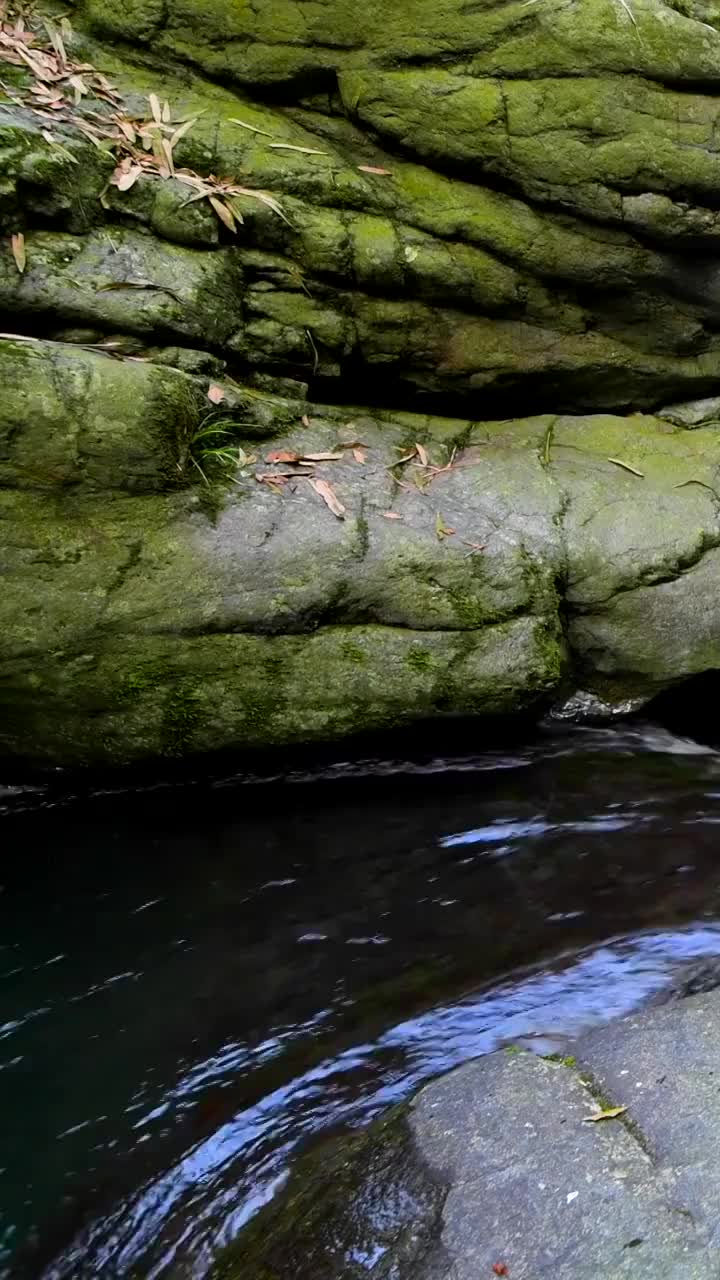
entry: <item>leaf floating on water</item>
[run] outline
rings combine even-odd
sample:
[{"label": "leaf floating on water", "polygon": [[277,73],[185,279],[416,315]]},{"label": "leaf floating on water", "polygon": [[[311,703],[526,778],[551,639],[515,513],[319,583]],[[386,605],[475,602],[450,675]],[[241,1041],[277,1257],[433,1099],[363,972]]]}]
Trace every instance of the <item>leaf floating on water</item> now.
[{"label": "leaf floating on water", "polygon": [[346,509],[340,501],[329,483],[320,479],[310,479],[309,482],[311,486],[318,494],[335,516],[339,519],[344,519]]},{"label": "leaf floating on water", "polygon": [[225,392],[222,387],[215,384],[211,384],[208,390],[207,395],[208,399],[214,404],[220,404],[225,398]]},{"label": "leaf floating on water", "polygon": [[11,247],[13,256],[17,269],[20,274],[24,273],[26,266],[26,253],[25,238],[23,233],[16,233],[11,236]]},{"label": "leaf floating on water", "polygon": [[645,478],[644,473],[639,470],[630,464],[618,458],[608,457],[608,461],[632,474],[641,478]]},{"label": "leaf floating on water", "polygon": [[584,1118],[586,1123],[595,1123],[606,1120],[615,1119],[627,1111],[627,1106],[620,1106],[604,1109],[595,1114]]},{"label": "leaf floating on water", "polygon": [[392,172],[384,168],[370,165],[358,165],[357,167],[359,171],[380,176],[392,176]]},{"label": "leaf floating on water", "polygon": [[455,529],[446,525],[445,524],[439,511],[436,516],[435,529],[438,539],[442,541],[446,537],[451,536],[455,534]]}]

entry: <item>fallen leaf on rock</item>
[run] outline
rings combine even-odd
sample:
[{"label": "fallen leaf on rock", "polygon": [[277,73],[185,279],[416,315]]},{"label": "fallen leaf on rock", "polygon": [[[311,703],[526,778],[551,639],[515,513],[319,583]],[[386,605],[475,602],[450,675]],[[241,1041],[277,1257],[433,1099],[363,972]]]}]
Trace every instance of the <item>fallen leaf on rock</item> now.
[{"label": "fallen leaf on rock", "polygon": [[455,534],[455,529],[446,525],[445,524],[439,511],[436,516],[435,531],[439,540],[442,540],[447,537]]},{"label": "fallen leaf on rock", "polygon": [[242,120],[235,118],[229,118],[229,122],[236,124],[249,131],[264,136],[272,138],[273,135]]},{"label": "fallen leaf on rock", "polygon": [[366,173],[382,176],[391,176],[391,171],[381,167],[366,165],[358,165],[357,167],[359,171]]},{"label": "fallen leaf on rock", "polygon": [[429,464],[429,460],[427,452],[424,447],[420,443],[416,443],[415,449],[422,465],[427,467]]},{"label": "fallen leaf on rock", "polygon": [[352,450],[354,460],[359,463],[365,463],[367,455],[364,449],[355,446]]},{"label": "fallen leaf on rock", "polygon": [[297,453],[285,450],[276,450],[269,453],[265,456],[266,463],[298,463],[301,457]]},{"label": "fallen leaf on rock", "polygon": [[310,479],[309,482],[311,486],[323,500],[328,507],[338,519],[344,519],[346,509],[340,501],[329,483],[320,479]]},{"label": "fallen leaf on rock", "polygon": [[310,426],[310,422],[308,414],[302,415],[301,422],[303,426],[308,427]]},{"label": "fallen leaf on rock", "polygon": [[416,456],[416,449],[414,446],[411,451],[404,454],[393,463],[389,465],[384,469],[391,470],[395,467],[402,465],[412,459]]},{"label": "fallen leaf on rock", "polygon": [[219,218],[230,231],[235,233],[236,229],[236,224],[234,215],[232,211],[224,202],[213,195],[208,195],[208,199],[211,206]]},{"label": "fallen leaf on rock", "polygon": [[320,452],[316,453],[304,453],[302,456],[302,460],[311,462],[330,461],[340,460],[344,457],[342,453],[324,452]]},{"label": "fallen leaf on rock", "polygon": [[306,154],[319,155],[327,155],[326,152],[313,148],[305,147],[287,143],[277,142],[269,143],[271,149],[282,149],[289,150]]},{"label": "fallen leaf on rock", "polygon": [[401,520],[404,518],[401,514],[391,511],[387,511],[382,513],[383,517],[389,520]]},{"label": "fallen leaf on rock", "polygon": [[643,473],[630,464],[618,458],[608,457],[608,461],[621,468],[641,478],[645,478]]},{"label": "fallen leaf on rock", "polygon": [[25,238],[22,232],[11,235],[11,246],[12,252],[17,269],[20,274],[24,273],[26,265],[26,255]]},{"label": "fallen leaf on rock", "polygon": [[214,404],[220,404],[225,398],[225,391],[219,386],[215,384],[211,384],[208,390],[207,395],[208,399]]},{"label": "fallen leaf on rock", "polygon": [[590,1123],[595,1123],[616,1118],[628,1111],[626,1106],[620,1106],[604,1109],[591,1116],[585,1117],[585,1122]]},{"label": "fallen leaf on rock", "polygon": [[508,1267],[503,1262],[497,1262],[493,1264],[492,1269],[495,1275],[500,1276],[508,1276],[509,1274]]},{"label": "fallen leaf on rock", "polygon": [[131,189],[141,175],[143,171],[140,165],[132,165],[126,172],[120,173],[116,178],[117,169],[112,180],[117,187],[119,191],[123,192]]},{"label": "fallen leaf on rock", "polygon": [[472,549],[468,553],[468,557],[481,552],[484,550],[487,544],[480,544],[476,542],[461,539],[462,544]]}]

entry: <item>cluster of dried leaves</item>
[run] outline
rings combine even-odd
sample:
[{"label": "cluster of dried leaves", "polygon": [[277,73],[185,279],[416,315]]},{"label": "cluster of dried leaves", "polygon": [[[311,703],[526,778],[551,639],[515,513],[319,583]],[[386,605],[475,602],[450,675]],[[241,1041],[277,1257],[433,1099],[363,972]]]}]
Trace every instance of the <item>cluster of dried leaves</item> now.
[{"label": "cluster of dried leaves", "polygon": [[[367,445],[357,440],[339,442],[333,451],[300,453],[287,449],[274,450],[266,455],[264,461],[271,470],[256,471],[255,480],[280,494],[288,490],[296,493],[300,481],[306,480],[338,519],[345,519],[346,509],[330,483],[316,475],[316,464],[344,461],[350,453],[356,463],[363,464],[367,461]],[[431,480],[435,475],[451,470],[455,464],[455,450],[446,466],[439,467],[432,463],[424,446],[417,442],[412,449],[386,468],[393,472],[417,458],[419,466],[429,473]],[[442,541],[456,534],[456,530],[446,524],[440,512],[436,512],[435,530],[438,540]],[[485,550],[485,544],[459,538],[460,543],[470,548],[469,557]],[[401,521],[404,517],[400,513],[389,510],[381,513],[386,520]],[[305,415],[302,420],[304,427],[311,424]],[[400,487],[412,489],[409,485],[401,483]]]},{"label": "cluster of dried leaves", "polygon": [[[73,34],[66,18],[58,24],[13,11],[8,0],[0,0],[0,62],[24,67],[30,73],[31,83],[21,94],[0,82],[7,99],[40,117],[48,125],[55,127],[59,124],[77,129],[99,149],[115,155],[118,161],[109,183],[122,192],[129,191],[139,178],[166,179],[173,177],[188,187],[188,203],[206,199],[221,222],[233,233],[244,220],[238,201],[247,197],[265,205],[283,220],[288,221],[278,200],[270,192],[238,184],[229,178],[203,177],[191,169],[175,166],[174,148],[198,121],[199,115],[174,120],[168,101],[162,103],[155,93],[148,96],[149,113],[140,118],[125,111],[120,93],[92,64],[75,62],[68,57],[65,42]],[[78,164],[78,157],[61,143],[49,127],[43,127],[40,134],[57,155],[69,163]],[[19,231],[11,238],[11,247],[19,272],[25,271],[26,259],[24,238]]]},{"label": "cluster of dried leaves", "polygon": [[[356,463],[364,464],[367,456],[366,447],[360,441],[339,442],[336,449],[331,451],[307,452],[302,454],[284,449],[272,451],[266,455],[264,461],[272,470],[255,472],[255,480],[276,492],[282,493],[288,485],[291,491],[296,491],[298,482],[305,480],[335,516],[342,521],[345,517],[346,509],[329,481],[316,475],[316,464],[343,461],[351,455]],[[309,425],[309,420],[304,416],[303,425]]]}]

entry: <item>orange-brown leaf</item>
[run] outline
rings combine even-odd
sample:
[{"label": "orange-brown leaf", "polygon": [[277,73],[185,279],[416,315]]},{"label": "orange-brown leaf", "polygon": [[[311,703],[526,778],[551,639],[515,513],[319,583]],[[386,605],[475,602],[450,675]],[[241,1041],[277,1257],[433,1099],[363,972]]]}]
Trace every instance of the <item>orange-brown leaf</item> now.
[{"label": "orange-brown leaf", "polygon": [[340,501],[329,483],[321,479],[310,479],[309,482],[311,486],[318,494],[335,516],[339,519],[344,519],[346,509]]},{"label": "orange-brown leaf", "polygon": [[356,462],[361,463],[365,463],[367,455],[364,449],[355,447],[352,450],[353,457]]},{"label": "orange-brown leaf", "polygon": [[220,404],[225,398],[225,392],[222,387],[215,384],[211,384],[208,390],[207,395],[208,399],[214,404]]},{"label": "orange-brown leaf", "polygon": [[366,165],[358,165],[357,167],[359,171],[366,173],[382,176],[391,176],[391,171],[381,167]]},{"label": "orange-brown leaf", "polygon": [[129,170],[120,174],[115,184],[120,192],[130,190],[141,175],[143,171],[140,165],[136,164],[131,166]]},{"label": "orange-brown leaf", "polygon": [[11,247],[14,259],[17,269],[20,274],[24,273],[26,265],[26,253],[25,238],[22,232],[11,235]]},{"label": "orange-brown leaf", "polygon": [[235,233],[236,227],[234,215],[229,207],[215,196],[209,194],[208,198],[209,202],[219,218],[230,231]]},{"label": "orange-brown leaf", "polygon": [[300,461],[300,457],[297,453],[285,450],[275,450],[266,455],[265,460],[268,463],[296,463]]}]

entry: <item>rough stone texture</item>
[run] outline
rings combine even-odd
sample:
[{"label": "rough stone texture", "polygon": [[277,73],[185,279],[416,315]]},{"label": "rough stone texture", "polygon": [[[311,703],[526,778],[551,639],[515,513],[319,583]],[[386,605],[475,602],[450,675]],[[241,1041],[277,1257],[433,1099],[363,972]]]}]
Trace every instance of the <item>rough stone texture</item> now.
[{"label": "rough stone texture", "polygon": [[523,1280],[552,1276],[560,1280],[614,1280],[629,1276],[658,1280],[708,1277],[716,1273],[718,1262],[706,1233],[698,1231],[684,1205],[682,1191],[670,1169],[657,1169],[635,1136],[621,1122],[585,1123],[599,1108],[575,1071],[526,1055],[500,1053],[461,1069],[424,1089],[411,1108],[410,1125],[421,1156],[441,1174],[448,1187],[439,1239],[447,1257],[424,1273],[423,1280],[477,1280],[477,1276],[492,1275],[495,1262],[504,1262],[511,1277]]},{"label": "rough stone texture", "polygon": [[[236,237],[176,178],[145,174],[125,193],[108,184],[115,160],[77,126],[114,113],[107,101],[83,95],[74,120],[51,122],[28,105],[28,72],[5,63],[0,116],[0,233],[24,232],[27,263],[20,273],[7,247],[0,257],[1,338],[0,505],[2,524],[1,751],[53,763],[119,762],[151,755],[322,738],[426,716],[570,706],[627,709],[680,678],[718,665],[720,547],[717,402],[720,368],[716,123],[720,12],[707,0],[672,9],[656,0],[610,0],[462,5],[456,0],[357,5],[345,0],[277,0],[264,4],[81,0],[67,44],[70,56],[96,65],[121,92],[126,119],[147,120],[151,93],[168,102],[172,119],[193,121],[174,149],[174,165],[243,184]],[[268,450],[331,451],[358,439],[368,454],[316,466],[347,509],[339,521],[305,480],[278,492],[254,479]],[[214,425],[237,453],[237,468],[215,468],[198,434]],[[420,442],[443,472],[395,462]],[[220,410],[207,397],[211,379],[225,392]]]},{"label": "rough stone texture", "polygon": [[[84,763],[333,736],[435,714],[508,712],[538,706],[578,686],[612,697],[647,697],[666,683],[718,664],[720,527],[715,477],[720,466],[720,433],[703,427],[690,432],[654,417],[552,417],[478,424],[386,413],[381,418],[303,406],[227,382],[223,413],[234,415],[235,443],[253,463],[238,472],[231,488],[189,487],[193,435],[208,416],[207,380],[146,358],[137,362],[66,342],[4,340],[0,345],[5,394],[0,406],[2,555],[3,748],[40,759]],[[280,493],[257,481],[269,451],[340,454],[315,466],[346,508],[339,520],[302,476]],[[416,459],[394,465],[422,440],[434,473]],[[347,446],[362,440],[364,462]],[[288,433],[271,434],[284,419]]]}]

